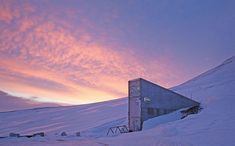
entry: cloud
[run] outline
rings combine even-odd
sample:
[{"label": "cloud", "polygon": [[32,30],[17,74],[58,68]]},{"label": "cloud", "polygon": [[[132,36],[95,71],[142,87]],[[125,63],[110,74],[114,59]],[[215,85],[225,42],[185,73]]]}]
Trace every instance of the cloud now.
[{"label": "cloud", "polygon": [[0,68],[1,77],[5,80],[11,80],[13,76],[14,78],[13,82],[14,81],[15,81],[26,84],[32,86],[56,92],[69,92],[69,90],[65,85],[58,83],[55,81],[48,79],[40,77],[31,76],[30,74],[25,74],[18,71],[14,72],[13,70],[4,70],[7,68],[4,68],[0,67],[1,69]]},{"label": "cloud", "polygon": [[[104,35],[100,36],[100,34],[105,34],[105,30],[99,33],[91,29],[95,24],[80,13],[74,13],[74,10],[64,14],[78,14],[79,22],[67,22],[67,19],[71,20],[75,15],[61,18],[61,13],[68,10],[66,9],[59,12],[49,7],[47,11],[42,11],[32,4],[26,3],[19,6],[14,6],[16,13],[11,11],[12,6],[6,5],[4,9],[5,14],[0,15],[5,23],[11,25],[0,25],[1,36],[0,49],[0,88],[5,91],[21,93],[26,93],[31,96],[36,96],[40,95],[40,100],[45,101],[55,101],[69,103],[85,103],[105,100],[119,97],[123,97],[127,95],[127,80],[135,78],[142,77],[156,81],[164,85],[171,86],[172,82],[169,75],[168,68],[176,68],[168,62],[167,56],[156,59],[144,59],[134,53],[133,49],[129,48],[122,48],[121,44],[109,42],[109,35]],[[107,42],[107,46],[104,42]]]},{"label": "cloud", "polygon": [[21,32],[23,32],[27,30],[33,26],[35,24],[32,22],[33,21],[29,19],[25,19],[20,22],[20,27],[19,28]]},{"label": "cloud", "polygon": [[6,2],[8,1],[1,1],[0,10],[0,20],[5,22],[8,23],[12,20],[13,20],[13,18],[17,16],[17,15],[16,11],[12,9],[10,1]]},{"label": "cloud", "polygon": [[26,17],[29,15],[27,14],[33,13],[35,10],[34,6],[29,3],[26,1],[25,1],[22,3],[12,0],[1,0],[0,5],[0,21],[2,21],[8,24],[10,24],[11,21],[21,18]]}]

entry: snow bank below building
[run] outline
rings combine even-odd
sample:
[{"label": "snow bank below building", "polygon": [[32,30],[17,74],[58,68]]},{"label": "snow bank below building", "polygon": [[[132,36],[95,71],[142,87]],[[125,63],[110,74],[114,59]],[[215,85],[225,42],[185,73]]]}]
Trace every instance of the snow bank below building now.
[{"label": "snow bank below building", "polygon": [[160,126],[161,124],[165,124],[169,122],[174,122],[172,121],[180,120],[182,117],[182,113],[180,111],[182,110],[177,110],[177,111],[164,115],[162,115],[158,117],[153,118],[148,120],[143,123],[143,130],[146,130],[151,129],[157,126]]}]

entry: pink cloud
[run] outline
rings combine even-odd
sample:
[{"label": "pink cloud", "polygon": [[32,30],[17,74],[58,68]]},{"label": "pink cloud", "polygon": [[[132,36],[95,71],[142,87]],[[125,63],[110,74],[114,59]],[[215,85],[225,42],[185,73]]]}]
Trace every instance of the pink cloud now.
[{"label": "pink cloud", "polygon": [[0,20],[8,23],[12,20],[14,20],[12,19],[18,15],[16,10],[14,10],[11,6],[11,2],[9,1],[3,1],[5,0],[1,1],[0,10]]},{"label": "pink cloud", "polygon": [[34,24],[35,23],[31,21],[33,20],[27,19],[25,19],[20,22],[20,27],[19,28],[21,32],[23,32],[27,30],[33,26]]},{"label": "pink cloud", "polygon": [[[87,26],[82,25],[76,26],[72,25],[53,15],[46,17],[48,13],[41,13],[36,16],[33,13],[38,10],[29,4],[26,4],[22,9],[18,8],[17,11],[20,11],[18,18],[15,18],[13,14],[6,15],[4,19],[8,23],[14,24],[13,28],[4,26],[0,26],[2,44],[0,42],[0,66],[0,88],[6,91],[21,93],[26,93],[35,96],[41,95],[41,100],[46,101],[56,101],[68,103],[83,103],[99,101],[127,96],[127,80],[135,78],[142,77],[156,81],[161,84],[169,86],[175,83],[169,79],[171,73],[167,70],[176,68],[168,61],[167,56],[157,59],[143,60],[130,49],[123,51],[118,44],[107,46],[99,42],[102,38],[102,42],[105,42],[106,36],[101,37],[94,35],[87,30]],[[59,85],[67,90],[55,90],[51,88],[45,88],[45,84],[48,86]],[[95,25],[82,16],[78,16],[90,27]],[[14,23],[10,21],[14,18]],[[7,74],[12,74],[12,76],[7,76]],[[32,79],[36,82],[32,84]]]}]

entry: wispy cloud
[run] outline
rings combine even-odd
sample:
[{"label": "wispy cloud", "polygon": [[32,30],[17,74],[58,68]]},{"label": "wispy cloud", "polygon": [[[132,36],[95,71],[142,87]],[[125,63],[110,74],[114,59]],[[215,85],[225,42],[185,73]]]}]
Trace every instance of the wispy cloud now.
[{"label": "wispy cloud", "polygon": [[[10,4],[5,0],[1,6],[0,13],[0,31],[1,29],[0,44],[0,88],[11,92],[26,93],[33,96],[39,96],[42,100],[66,102],[69,103],[84,103],[104,100],[126,96],[127,92],[127,81],[132,78],[143,77],[157,81],[162,84],[169,86],[174,83],[169,80],[169,75],[168,68],[175,68],[167,60],[168,55],[161,58],[142,60],[141,57],[135,54],[132,49],[123,49],[116,43],[106,43],[110,45],[105,45],[104,42],[109,40],[104,31],[98,34],[94,34],[90,29],[96,25],[79,12],[75,13],[77,11],[62,10],[68,14],[76,14],[80,21],[75,23],[65,21],[74,17],[74,15],[70,15],[65,18],[60,18],[61,12],[49,9],[44,11],[32,4],[27,3],[18,5],[14,4]],[[116,17],[116,12],[109,17]],[[55,13],[50,14],[51,11]],[[99,34],[105,34],[100,36]]]}]

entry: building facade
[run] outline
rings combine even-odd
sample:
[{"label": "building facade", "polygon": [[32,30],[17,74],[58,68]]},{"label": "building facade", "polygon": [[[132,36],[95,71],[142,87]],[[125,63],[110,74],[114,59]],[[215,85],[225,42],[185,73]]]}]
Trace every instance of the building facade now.
[{"label": "building facade", "polygon": [[138,131],[142,130],[142,128],[143,122],[151,118],[155,117],[172,112],[179,109],[196,106],[199,106],[199,103],[182,95],[181,95],[170,90],[155,84],[149,81],[140,78],[138,79],[130,80],[128,83],[128,121],[129,131]]}]

